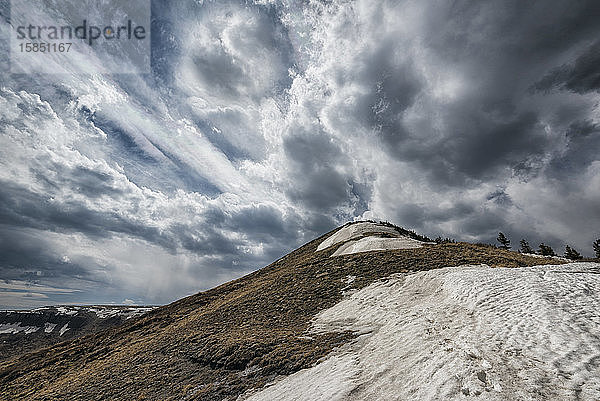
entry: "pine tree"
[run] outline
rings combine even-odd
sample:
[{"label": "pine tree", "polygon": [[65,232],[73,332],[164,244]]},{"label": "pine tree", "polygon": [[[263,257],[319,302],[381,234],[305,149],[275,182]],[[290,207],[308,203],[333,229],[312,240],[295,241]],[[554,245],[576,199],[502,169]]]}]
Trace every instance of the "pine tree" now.
[{"label": "pine tree", "polygon": [[547,256],[556,256],[555,252],[554,251],[550,246],[546,245],[543,243],[542,242],[539,246],[539,248],[538,252],[540,255]]},{"label": "pine tree", "polygon": [[593,244],[593,248],[595,252],[596,256],[596,258],[600,258],[600,239],[597,239]]},{"label": "pine tree", "polygon": [[566,244],[565,249],[564,257],[571,260],[575,260],[582,259],[582,258],[581,254],[574,249],[567,245]]},{"label": "pine tree", "polygon": [[505,249],[507,250],[511,248],[510,244],[510,240],[501,232],[499,232],[497,239],[497,241],[501,244],[500,248]]},{"label": "pine tree", "polygon": [[530,253],[528,254],[534,253],[529,244],[525,239],[522,239],[520,242],[520,252],[523,253]]},{"label": "pine tree", "polygon": [[449,237],[443,238],[440,236],[439,236],[433,241],[439,244],[455,243],[457,241]]}]

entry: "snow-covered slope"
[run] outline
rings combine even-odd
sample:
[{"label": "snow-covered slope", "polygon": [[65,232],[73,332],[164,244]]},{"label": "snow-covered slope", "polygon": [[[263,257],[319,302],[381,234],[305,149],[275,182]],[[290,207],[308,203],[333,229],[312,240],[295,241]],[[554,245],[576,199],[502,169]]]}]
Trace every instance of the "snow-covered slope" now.
[{"label": "snow-covered slope", "polygon": [[359,222],[344,226],[320,243],[316,251],[320,251],[336,245],[342,244],[331,256],[347,255],[356,253],[379,250],[380,251],[398,249],[412,249],[421,247],[424,243],[401,234],[396,228],[387,225],[370,222]]},{"label": "snow-covered slope", "polygon": [[380,224],[369,222],[358,222],[360,223],[349,224],[345,225],[323,241],[317,248],[317,251],[320,251],[340,243],[358,238],[370,233],[385,233],[390,235],[401,236],[396,229]]},{"label": "snow-covered slope", "polygon": [[363,333],[357,340],[342,347],[313,368],[302,370],[251,396],[249,400],[456,400],[473,398],[491,400],[600,400],[600,263],[573,263],[563,265],[522,268],[491,268],[485,265],[452,267],[404,275],[394,275],[355,292],[333,307],[318,314],[313,323],[313,332],[352,330]]},{"label": "snow-covered slope", "polygon": [[369,251],[382,250],[407,249],[420,248],[424,244],[420,241],[409,238],[404,236],[396,238],[382,238],[374,236],[368,236],[358,240],[348,241],[337,249],[332,255],[332,257],[337,256]]}]

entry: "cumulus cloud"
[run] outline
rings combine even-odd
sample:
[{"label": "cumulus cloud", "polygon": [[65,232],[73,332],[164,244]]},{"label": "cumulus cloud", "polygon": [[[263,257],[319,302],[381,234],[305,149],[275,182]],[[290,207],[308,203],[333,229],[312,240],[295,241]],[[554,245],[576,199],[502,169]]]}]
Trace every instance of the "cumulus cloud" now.
[{"label": "cumulus cloud", "polygon": [[[591,178],[587,170],[598,157],[594,124],[597,119],[597,96],[588,93],[593,86],[595,45],[588,46],[598,22],[588,17],[598,6],[592,3],[581,3],[574,7],[558,4],[550,10],[544,7],[519,3],[457,2],[442,5],[425,2],[386,2],[376,5],[359,1],[320,5],[313,40],[320,45],[321,52],[309,54],[313,62],[297,80],[308,80],[312,90],[299,92],[299,104],[318,121],[322,122],[328,135],[343,142],[344,155],[359,163],[365,170],[344,168],[345,176],[372,186],[368,215],[391,219],[434,235],[439,232],[467,239],[491,241],[499,229],[539,240],[545,238],[559,246],[568,239],[588,248],[595,229],[587,227],[584,238],[571,214],[557,216],[550,205],[538,209],[533,198],[523,199],[524,185],[538,188],[538,194],[560,193],[557,202],[573,201],[585,215],[597,217],[597,210],[589,207],[589,201],[570,195],[584,189]],[[531,91],[546,74],[550,74],[553,91]],[[555,92],[563,89],[585,95],[577,97]],[[521,224],[529,220],[536,229],[526,229]],[[580,82],[587,91],[579,90],[575,82]],[[563,60],[575,59],[562,67]]]},{"label": "cumulus cloud", "polygon": [[[3,67],[0,100],[0,278],[74,290],[59,297],[50,291],[34,302],[120,302],[126,298],[139,304],[167,302],[259,268],[299,245],[345,221],[360,218],[386,219],[435,237],[439,234],[467,240],[493,242],[499,230],[509,235],[516,244],[521,237],[552,244],[557,250],[567,243],[590,255],[590,242],[600,235],[594,223],[600,219],[598,69],[598,4],[594,2],[532,4],[516,1],[505,2],[341,1],[157,2],[153,5],[152,75],[104,75],[92,65],[69,65],[57,76],[11,74]],[[11,34],[5,17],[1,32]]]}]

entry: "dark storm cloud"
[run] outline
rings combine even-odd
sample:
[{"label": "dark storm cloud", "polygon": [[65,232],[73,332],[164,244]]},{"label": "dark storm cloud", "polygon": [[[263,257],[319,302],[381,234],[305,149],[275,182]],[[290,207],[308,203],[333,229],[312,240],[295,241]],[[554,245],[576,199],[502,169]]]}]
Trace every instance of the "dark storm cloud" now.
[{"label": "dark storm cloud", "polygon": [[[599,147],[597,105],[600,47],[597,37],[600,27],[600,2],[476,2],[458,1],[447,3],[389,1],[374,6],[366,2],[344,9],[323,20],[334,27],[316,38],[328,50],[314,63],[323,67],[314,82],[318,93],[300,97],[309,121],[325,121],[325,132],[305,122],[305,130],[314,136],[311,140],[291,126],[283,146],[289,159],[293,188],[286,192],[315,212],[350,204],[355,213],[364,202],[377,215],[437,236],[441,227],[460,237],[494,242],[494,231],[509,229],[537,240],[556,241],[562,236],[580,240],[595,233],[583,217],[600,219],[597,208],[591,207],[598,194],[589,184],[597,181]],[[351,164],[367,167],[371,161],[374,173],[357,178]],[[362,184],[367,191],[347,192],[346,185]],[[316,166],[326,166],[328,175],[313,176]],[[355,193],[359,201],[344,202]],[[392,160],[376,157],[383,152]],[[318,101],[327,105],[319,110]],[[316,155],[307,156],[308,149]]]},{"label": "dark storm cloud", "polygon": [[[264,205],[251,205],[232,215],[225,227],[230,230],[238,231],[243,233],[255,243],[260,243],[263,247],[264,259],[252,261],[251,263],[258,264],[262,262],[269,262],[282,256],[286,253],[294,249],[294,245],[311,239],[320,232],[311,231],[308,227],[303,234],[293,228],[303,225],[303,221],[297,216],[291,215],[283,216],[281,211],[272,206]],[[259,267],[255,265],[254,268]]]},{"label": "dark storm cloud", "polygon": [[362,97],[355,110],[355,115],[358,121],[371,126],[387,145],[391,152],[398,152],[409,134],[402,123],[403,114],[405,110],[413,104],[416,96],[422,88],[422,84],[419,80],[419,76],[414,70],[414,66],[409,62],[398,62],[395,52],[395,38],[389,38],[376,48],[373,54],[365,54],[360,62],[362,68],[356,72],[356,79],[370,89],[369,93]]},{"label": "dark storm cloud", "polygon": [[566,133],[567,136],[572,137],[579,137],[581,136],[586,137],[592,134],[596,134],[600,132],[600,124],[594,122],[589,120],[585,120],[583,121],[576,121],[570,125]]},{"label": "dark storm cloud", "polygon": [[456,125],[450,127],[453,131],[442,146],[443,153],[437,155],[443,159],[457,172],[472,178],[480,178],[497,174],[497,168],[511,166],[538,153],[543,153],[547,148],[547,140],[544,136],[543,128],[539,126],[537,117],[532,111],[500,121],[496,121],[486,113],[473,113],[472,118],[453,121]]},{"label": "dark storm cloud", "polygon": [[[431,10],[429,21],[431,25],[425,28],[425,43],[433,49],[441,63],[446,62],[467,77],[468,92],[444,110],[443,127],[439,140],[428,139],[426,132],[408,132],[401,115],[403,111],[413,105],[419,90],[418,73],[411,71],[410,67],[383,69],[391,75],[381,80],[376,92],[382,95],[376,104],[384,104],[387,98],[392,106],[379,113],[375,106],[373,116],[390,146],[386,149],[400,160],[413,162],[432,174],[435,181],[452,185],[465,185],[461,177],[481,179],[498,173],[498,169],[512,166],[549,151],[550,141],[539,122],[540,117],[535,104],[523,104],[527,88],[536,82],[542,74],[553,68],[553,61],[571,46],[589,40],[600,28],[599,20],[590,15],[600,15],[600,6],[593,2],[564,3],[531,3],[514,2],[457,2]],[[550,73],[547,85],[561,85],[580,93],[598,88],[600,45],[596,43],[584,51],[575,62]],[[376,54],[394,54],[396,44],[384,42]],[[372,64],[375,76],[386,76],[376,71],[376,66],[385,65],[376,57]]]},{"label": "dark storm cloud", "polygon": [[600,40],[588,47],[573,63],[566,64],[551,71],[533,86],[537,91],[547,91],[551,89],[563,89],[582,94],[600,90],[600,72],[598,68],[600,64]]},{"label": "dark storm cloud", "polygon": [[50,279],[55,284],[63,283],[77,277],[84,279],[91,279],[89,272],[89,266],[82,266],[75,263],[67,262],[43,238],[31,231],[12,226],[2,225],[0,229],[0,278],[11,280],[19,280],[31,282],[37,282]]},{"label": "dark storm cloud", "polygon": [[241,228],[241,231],[250,235],[256,235],[263,236],[267,234],[274,237],[288,236],[283,217],[280,211],[272,206],[264,205],[251,205],[232,215],[230,219],[226,222],[228,228],[232,229]]},{"label": "dark storm cloud", "polygon": [[[133,235],[169,247],[173,247],[172,242],[160,235],[156,229],[135,223],[114,213],[103,213],[92,210],[79,202],[69,201],[62,203],[51,202],[47,197],[11,183],[2,182],[3,190],[0,194],[0,221],[6,224],[10,224],[16,227],[23,227],[62,232],[80,232],[92,237],[108,237],[118,232]],[[93,189],[91,194],[92,198],[98,193]],[[86,186],[80,186],[79,190]]]},{"label": "dark storm cloud", "polygon": [[283,145],[284,151],[290,162],[289,169],[294,182],[287,191],[290,197],[305,204],[310,208],[322,211],[327,211],[346,202],[350,186],[345,176],[333,168],[341,162],[343,153],[339,146],[315,124],[311,127],[314,131],[310,132],[300,127],[290,130],[289,136],[284,139]]},{"label": "dark storm cloud", "polygon": [[291,199],[300,201],[308,207],[326,211],[346,203],[350,187],[344,176],[338,172],[326,167],[321,167],[308,172],[304,178],[307,180],[294,186],[287,192]]},{"label": "dark storm cloud", "polygon": [[505,192],[505,189],[499,189],[487,195],[487,200],[491,200],[500,205],[502,205],[507,206],[512,205],[512,201],[510,197],[510,195]]},{"label": "dark storm cloud", "polygon": [[593,131],[586,134],[579,134],[576,136],[570,135],[567,147],[562,154],[558,155],[552,159],[547,168],[547,175],[552,178],[560,179],[567,189],[570,185],[570,178],[581,174],[592,163],[597,160],[600,153],[600,131]]},{"label": "dark storm cloud", "polygon": [[[509,227],[520,233],[516,222],[528,225],[530,237],[554,239],[561,237],[552,229],[582,240],[569,216],[580,222],[584,214],[599,219],[598,210],[588,205],[598,195],[583,180],[594,180],[598,158],[597,103],[589,96],[598,92],[600,2],[479,2],[457,1],[449,3],[388,1],[377,5],[362,2],[356,7],[341,8],[323,21],[333,27],[314,40],[328,49],[314,63],[323,67],[313,82],[314,95],[301,95],[304,132],[291,125],[283,142],[293,183],[287,190],[288,195],[316,213],[349,205],[353,213],[366,202],[376,215],[431,233],[439,233],[440,226],[465,238],[495,239],[492,232]],[[351,162],[368,169],[361,157],[370,151],[375,174],[356,178]],[[556,201],[572,204],[573,210],[557,213]],[[347,191],[356,181],[365,187],[367,191]],[[586,199],[573,200],[573,192],[584,191]],[[391,160],[376,156],[383,151]],[[325,130],[313,121],[325,122]],[[355,194],[358,200],[347,202]]]},{"label": "dark storm cloud", "polygon": [[[0,194],[0,221],[15,228],[22,227],[65,233],[81,233],[93,238],[110,238],[117,234],[138,238],[161,246],[173,252],[180,248],[204,255],[239,255],[236,246],[238,242],[221,232],[221,228],[242,232],[252,237],[252,241],[276,242],[277,247],[296,240],[297,234],[285,227],[283,218],[278,210],[264,206],[250,207],[228,217],[217,208],[206,211],[208,217],[207,226],[195,227],[182,223],[171,224],[167,230],[160,230],[151,226],[145,221],[114,213],[94,211],[82,204],[74,201],[59,203],[48,202],[47,198],[9,183],[3,183],[3,190]],[[100,195],[93,186],[89,195],[84,192],[88,188],[77,181],[75,188],[82,194],[86,194],[91,200]],[[107,178],[101,175],[84,173],[82,177],[85,184],[90,177],[100,178],[103,183]],[[1,235],[6,235],[9,230],[5,230]],[[107,190],[104,195],[111,194]]]}]

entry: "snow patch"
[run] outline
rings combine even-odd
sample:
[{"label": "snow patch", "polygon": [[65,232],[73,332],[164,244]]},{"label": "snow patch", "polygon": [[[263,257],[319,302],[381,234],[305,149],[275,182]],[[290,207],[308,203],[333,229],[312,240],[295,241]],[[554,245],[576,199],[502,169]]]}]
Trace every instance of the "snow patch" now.
[{"label": "snow patch", "polygon": [[[51,312],[56,311],[56,315],[65,315],[69,316],[80,315],[87,313],[94,313],[98,318],[103,319],[114,317],[124,317],[126,320],[134,317],[140,316],[156,308],[154,307],[141,307],[133,306],[123,307],[101,306],[58,306],[56,307],[43,307],[32,310],[31,312],[40,313],[48,311]],[[28,311],[19,311],[19,313],[28,313]]]},{"label": "snow patch", "polygon": [[396,238],[384,238],[373,236],[369,236],[361,239],[347,242],[338,248],[331,256],[331,257],[371,251],[399,249],[413,249],[422,247],[423,242],[404,236]]},{"label": "snow patch", "polygon": [[384,233],[397,236],[401,236],[398,231],[391,227],[375,223],[367,222],[363,222],[346,225],[327,238],[317,247],[317,252],[332,246],[349,240],[356,239],[370,233]]},{"label": "snow patch", "polygon": [[600,400],[600,338],[597,334],[600,326],[600,263],[571,263],[562,265],[521,268],[491,268],[485,265],[452,267],[411,274],[397,274],[357,291],[331,308],[319,313],[314,320],[312,333],[351,330],[366,334],[334,351],[326,360],[311,368],[299,371],[249,397],[251,401],[272,400],[458,400],[475,396],[487,400]]},{"label": "snow patch", "polygon": [[68,327],[68,323],[67,323],[60,329],[59,334],[59,336],[61,336],[67,331],[71,329]]},{"label": "snow patch", "polygon": [[16,323],[0,324],[0,334],[16,334],[20,332],[24,332],[26,334],[30,334],[35,332],[39,330],[39,327],[33,326],[21,326],[21,321]]},{"label": "snow patch", "polygon": [[542,255],[535,253],[521,253],[521,254],[532,257],[543,258],[558,260],[564,262],[568,262],[566,263],[572,262],[572,260],[556,255],[554,256]]},{"label": "snow patch", "polygon": [[104,319],[117,316],[119,316],[123,313],[119,309],[109,308],[89,308],[88,311],[96,314],[97,318]]},{"label": "snow patch", "polygon": [[350,354],[344,355],[333,355],[323,362],[310,369],[302,370],[293,374],[278,382],[267,384],[266,388],[252,396],[247,400],[262,400],[266,401],[281,400],[312,401],[325,400],[346,400],[355,386],[353,376],[348,373],[356,371],[357,360]]},{"label": "snow patch", "polygon": [[57,325],[58,324],[50,323],[45,323],[44,333],[51,333]]},{"label": "snow patch", "polygon": [[153,307],[148,307],[144,308],[138,307],[130,307],[126,309],[113,308],[109,307],[95,307],[93,308],[89,308],[87,311],[95,313],[97,317],[101,319],[105,319],[118,316],[125,317],[126,320],[135,317],[140,316],[154,309]]},{"label": "snow patch", "polygon": [[56,307],[57,314],[60,314],[70,316],[75,315],[78,313],[78,309],[79,308],[75,307],[72,309],[70,309],[66,307]]}]

